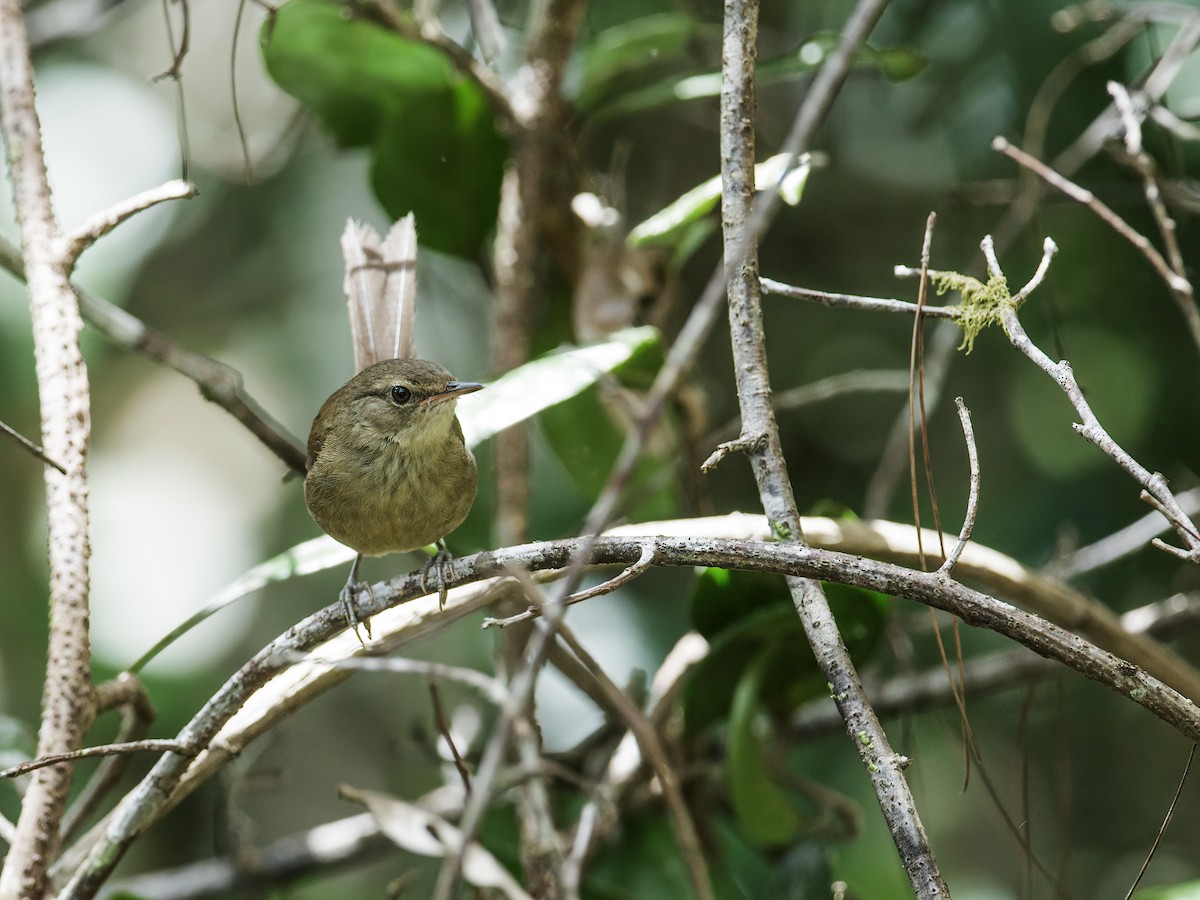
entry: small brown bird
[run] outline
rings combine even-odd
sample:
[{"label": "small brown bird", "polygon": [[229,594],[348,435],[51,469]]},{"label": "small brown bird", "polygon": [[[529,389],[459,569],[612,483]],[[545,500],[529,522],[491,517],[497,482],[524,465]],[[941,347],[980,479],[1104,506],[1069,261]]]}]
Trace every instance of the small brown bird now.
[{"label": "small brown bird", "polygon": [[304,495],[311,516],[327,534],[359,553],[341,597],[353,627],[357,622],[353,605],[360,556],[412,551],[437,542],[442,551],[425,566],[441,565],[445,549],[440,540],[464,521],[474,501],[477,488],[476,464],[455,413],[456,397],[482,389],[482,384],[456,381],[442,366],[420,359],[389,359],[366,367],[326,400],[314,420],[307,444],[308,456]]}]

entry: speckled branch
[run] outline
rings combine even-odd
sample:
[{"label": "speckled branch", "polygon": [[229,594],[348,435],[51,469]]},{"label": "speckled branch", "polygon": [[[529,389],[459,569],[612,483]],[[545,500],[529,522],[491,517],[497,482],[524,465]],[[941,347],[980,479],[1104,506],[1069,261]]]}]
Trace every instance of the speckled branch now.
[{"label": "speckled branch", "polygon": [[[755,112],[755,55],[758,9],[757,0],[726,0],[723,48],[723,84],[721,104],[722,204],[730,329],[742,425],[741,448],[749,457],[762,503],[773,533],[781,541],[804,547],[800,519],[787,472],[771,401],[755,243],[746,233],[754,198]],[[844,721],[852,742],[869,773],[878,800],[915,893],[920,898],[941,898],[948,894],[903,772],[901,758],[893,751],[861,685],[818,580],[791,575],[787,582],[807,637]]]},{"label": "speckled branch", "polygon": [[[0,0],[0,127],[6,152],[27,275],[41,413],[42,445],[46,454],[66,470],[45,467],[49,577],[49,638],[37,756],[45,757],[77,750],[94,717],[94,690],[91,680],[88,632],[89,570],[87,451],[90,434],[90,389],[78,338],[83,323],[68,280],[70,267],[62,232],[55,218],[41,142],[28,40],[19,0]],[[16,829],[0,878],[0,898],[39,898],[44,894],[47,868],[60,847],[59,828],[74,768],[67,763],[37,770],[24,797]]]}]

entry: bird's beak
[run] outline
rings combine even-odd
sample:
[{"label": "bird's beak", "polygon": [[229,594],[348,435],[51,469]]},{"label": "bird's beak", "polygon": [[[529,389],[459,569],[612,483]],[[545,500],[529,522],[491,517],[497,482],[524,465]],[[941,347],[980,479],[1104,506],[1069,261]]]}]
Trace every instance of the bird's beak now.
[{"label": "bird's beak", "polygon": [[429,397],[429,402],[434,403],[439,403],[470,393],[483,389],[484,385],[480,383],[451,381],[447,383],[446,388]]}]

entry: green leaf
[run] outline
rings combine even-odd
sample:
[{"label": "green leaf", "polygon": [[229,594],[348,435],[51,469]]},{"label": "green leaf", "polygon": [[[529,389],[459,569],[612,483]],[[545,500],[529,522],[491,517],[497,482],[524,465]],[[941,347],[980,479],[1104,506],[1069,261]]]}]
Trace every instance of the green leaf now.
[{"label": "green leaf", "polygon": [[[653,244],[677,247],[689,237],[690,226],[716,209],[721,197],[721,176],[715,176],[690,190],[667,206],[633,228],[627,239],[631,247]],[[768,189],[778,184],[781,196],[790,206],[799,204],[810,169],[808,157],[801,157],[793,167],[787,168],[791,158],[789,154],[778,154],[755,166],[755,179],[758,189]]]},{"label": "green leaf", "polygon": [[580,52],[580,84],[575,99],[575,108],[586,113],[617,95],[662,74],[665,70],[690,65],[690,50],[699,39],[719,40],[720,29],[715,26],[699,22],[686,13],[671,12],[644,16],[604,30]]},{"label": "green leaf", "polygon": [[[629,91],[594,109],[591,113],[592,120],[597,121],[651,109],[671,103],[719,97],[721,89],[721,73],[717,71],[670,76],[656,83]],[[836,45],[840,37],[834,33],[822,33],[805,42],[794,52],[760,62],[756,71],[756,82],[759,87],[811,75],[823,62]],[[915,51],[905,48],[876,49],[868,46],[859,50],[855,58],[855,67],[875,67],[890,80],[899,81],[913,77],[925,69],[927,61]]]},{"label": "green leaf", "polygon": [[414,98],[437,95],[447,89],[455,75],[446,57],[422,43],[406,40],[373,23],[348,16],[342,6],[322,0],[292,0],[280,7],[263,28],[262,48],[267,71],[277,84],[316,113],[327,129],[346,146],[362,146],[371,143],[386,119],[396,116]]},{"label": "green leaf", "polygon": [[[723,720],[729,714],[735,689],[748,667],[765,659],[769,674],[762,682],[761,703],[778,716],[785,716],[801,703],[828,690],[810,647],[782,576],[708,569],[700,573],[692,598],[692,618],[696,629],[710,640],[709,653],[691,671],[684,692],[684,715],[686,730],[692,735]],[[832,583],[824,583],[824,589],[848,651],[857,664],[867,659],[877,646],[889,614],[890,600],[882,594]]]},{"label": "green leaf", "polygon": [[760,656],[743,674],[737,685],[730,714],[729,738],[726,765],[733,807],[747,837],[756,842],[768,846],[786,844],[794,839],[801,825],[800,815],[783,788],[770,777],[767,747],[758,725],[764,721],[759,700],[768,668],[768,657]]},{"label": "green leaf", "polygon": [[1136,900],[1200,900],[1200,880],[1178,884],[1157,886],[1140,890],[1135,894]]},{"label": "green leaf", "polygon": [[604,375],[659,351],[659,335],[656,329],[644,326],[618,332],[603,342],[583,347],[551,352],[501,376],[483,391],[465,396],[458,401],[459,418],[469,446],[473,447],[500,431],[581,393]]},{"label": "green leaf", "polygon": [[321,0],[290,0],[264,28],[263,52],[268,72],[278,84],[315,113],[334,137],[347,146],[370,146],[372,186],[379,202],[393,219],[414,212],[422,245],[473,259],[495,223],[506,147],[485,94],[475,83],[463,77],[440,52],[423,43],[410,40],[369,21],[348,15],[341,6]]}]

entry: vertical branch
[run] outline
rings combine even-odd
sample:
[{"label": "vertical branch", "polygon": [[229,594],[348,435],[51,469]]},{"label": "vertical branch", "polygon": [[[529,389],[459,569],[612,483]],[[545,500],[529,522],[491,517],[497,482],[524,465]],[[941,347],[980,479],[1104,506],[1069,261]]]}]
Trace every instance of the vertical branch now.
[{"label": "vertical branch", "polygon": [[[569,109],[561,94],[562,79],[585,9],[585,0],[535,0],[531,9],[524,63],[518,71],[510,97],[514,121],[513,156],[503,180],[495,254],[496,300],[491,349],[492,369],[501,374],[525,363],[530,359],[539,267],[552,240],[570,240],[567,213],[573,188],[569,167],[563,162],[570,158]],[[496,497],[496,540],[502,545],[518,544],[529,539],[530,459],[527,427],[522,424],[498,434],[495,441]],[[523,783],[518,792],[523,868],[532,894],[551,900],[560,893],[556,878],[560,853],[545,780],[536,776]],[[521,762],[533,766],[541,756],[540,734],[533,723],[531,698],[515,715],[512,733]],[[502,669],[514,677],[526,664],[530,629],[518,628],[502,636]],[[536,678],[537,666],[530,668],[530,678]]]},{"label": "vertical branch", "polygon": [[[47,670],[37,751],[39,757],[76,750],[94,715],[88,637],[88,490],[86,464],[90,427],[89,381],[77,338],[83,326],[76,298],[68,282],[68,247],[54,216],[34,99],[33,74],[26,31],[19,0],[0,0],[0,120],[19,225],[29,293],[41,411],[42,443],[46,453],[64,467],[65,473],[46,467],[50,623]],[[44,893],[47,867],[58,852],[59,828],[72,773],[70,764],[39,769],[26,793],[13,841],[0,876],[0,897],[39,897]]]},{"label": "vertical branch", "polygon": [[[758,0],[725,0],[721,113],[722,207],[730,328],[743,430],[743,447],[748,453],[764,509],[776,539],[804,544],[799,517],[787,472],[771,403],[757,266],[756,241],[746,233],[754,198],[755,51],[758,11]],[[901,768],[906,761],[893,752],[858,679],[818,580],[789,576],[788,582],[800,619],[856,749],[868,771],[883,812],[916,895],[921,898],[944,897],[947,893]]]}]

